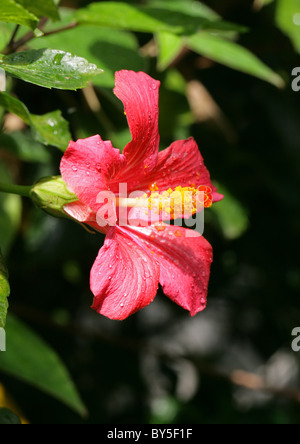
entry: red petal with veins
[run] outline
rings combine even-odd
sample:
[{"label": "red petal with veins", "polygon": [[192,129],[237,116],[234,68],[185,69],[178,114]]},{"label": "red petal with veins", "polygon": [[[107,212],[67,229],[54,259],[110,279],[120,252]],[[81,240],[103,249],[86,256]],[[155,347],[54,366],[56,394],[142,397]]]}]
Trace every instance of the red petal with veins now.
[{"label": "red petal with veins", "polygon": [[155,297],[157,292],[159,280],[159,264],[147,248],[137,244],[134,237],[117,228],[111,230],[107,236],[104,245],[101,249],[91,271],[91,289],[95,297],[92,308],[101,314],[106,316],[111,319],[122,320],[151,303]]},{"label": "red petal with veins", "polygon": [[149,248],[150,254],[158,260],[160,264],[160,282],[166,295],[174,302],[190,312],[192,316],[205,309],[207,300],[207,291],[213,254],[211,245],[201,236],[196,232],[180,227],[164,225],[157,227],[128,229],[142,240]]},{"label": "red petal with veins", "polygon": [[90,208],[83,203],[79,201],[77,201],[70,204],[65,205],[64,207],[64,211],[70,216],[76,220],[82,223],[87,223],[88,225],[91,221],[95,221],[95,213],[89,209]]},{"label": "red petal with veins", "polygon": [[81,202],[95,211],[99,210],[99,204],[97,204],[97,197],[100,192],[109,189],[109,184],[120,171],[126,163],[125,157],[121,155],[119,150],[113,148],[110,141],[102,141],[101,136],[96,136],[75,142],[71,142],[62,159],[60,168],[62,176],[69,189],[77,195]]},{"label": "red petal with veins", "polygon": [[159,88],[160,82],[155,80],[143,72],[137,72],[123,70],[116,73],[115,83],[116,85],[114,91],[117,97],[123,102],[132,137],[132,141],[126,146],[123,152],[127,160],[127,165],[118,178],[119,183],[123,181],[129,184],[131,182],[137,182],[138,177],[142,177],[153,169],[156,165],[159,147],[158,117],[159,113],[158,106]]},{"label": "red petal with veins", "polygon": [[70,204],[64,205],[64,210],[68,215],[82,224],[88,225],[95,230],[100,232],[106,234],[110,228],[110,226],[100,227],[97,221],[97,217],[96,213],[87,206],[79,201],[77,201]]},{"label": "red petal with veins", "polygon": [[223,199],[224,196],[218,193],[216,187],[212,185],[209,172],[204,164],[204,161],[197,144],[192,137],[187,140],[180,140],[175,142],[168,148],[159,153],[157,165],[150,174],[148,174],[140,185],[141,189],[148,189],[149,185],[156,183],[160,191],[167,190],[170,188],[174,189],[178,186],[186,187],[187,186],[192,186],[196,188],[202,185],[209,186],[212,190],[213,203]]}]

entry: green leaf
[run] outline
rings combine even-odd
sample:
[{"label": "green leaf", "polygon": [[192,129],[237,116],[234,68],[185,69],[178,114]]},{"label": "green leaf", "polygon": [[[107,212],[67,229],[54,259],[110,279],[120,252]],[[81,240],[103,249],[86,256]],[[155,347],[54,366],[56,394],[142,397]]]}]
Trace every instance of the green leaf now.
[{"label": "green leaf", "polygon": [[0,21],[8,23],[14,23],[26,26],[34,30],[37,26],[39,21],[37,17],[14,0],[1,0],[0,15]]},{"label": "green leaf", "polygon": [[[14,239],[21,221],[22,204],[19,196],[0,193],[0,245],[5,255],[8,252]],[[4,180],[4,175],[1,175],[1,180],[5,181]],[[2,168],[0,168],[1,174],[2,174]]]},{"label": "green leaf", "polygon": [[245,48],[236,43],[205,32],[202,32],[187,38],[187,43],[188,47],[196,52],[209,58],[210,59],[242,72],[255,76],[272,84],[278,87],[284,87],[285,84],[283,79],[260,60],[255,55]]},{"label": "green leaf", "polygon": [[6,47],[10,40],[13,32],[15,28],[15,24],[11,23],[6,23],[0,22],[0,53],[2,49]]},{"label": "green leaf", "polygon": [[249,227],[249,219],[247,211],[242,205],[228,190],[221,186],[218,189],[220,193],[224,194],[225,197],[223,201],[216,204],[212,207],[211,211],[217,216],[219,224],[223,233],[224,237],[229,240],[233,240],[239,238],[246,232]]},{"label": "green leaf", "polygon": [[15,0],[15,1],[36,16],[40,18],[45,16],[50,18],[54,20],[58,20],[59,16],[58,9],[53,0]]},{"label": "green leaf", "polygon": [[[5,257],[6,256],[13,242],[21,222],[22,212],[22,201],[20,196],[10,194],[0,193],[0,245],[3,253]],[[5,164],[0,163],[0,174],[1,182],[10,184],[12,183],[12,179]]]},{"label": "green leaf", "polygon": [[163,70],[167,68],[176,58],[181,52],[185,46],[185,39],[178,35],[172,34],[166,32],[158,33],[156,37],[159,50],[158,63],[158,69]]},{"label": "green leaf", "polygon": [[42,49],[26,51],[6,56],[2,56],[0,60],[0,67],[10,74],[24,81],[43,87],[70,90],[74,90],[84,88],[92,78],[101,72],[96,65],[90,63],[85,59],[60,50]]},{"label": "green leaf", "polygon": [[16,156],[19,159],[24,162],[48,164],[52,160],[49,151],[40,143],[34,140],[29,132],[16,131],[9,134],[0,134],[0,141],[1,149],[12,155]]},{"label": "green leaf", "polygon": [[300,52],[300,0],[278,0],[276,10],[276,22],[278,27],[289,37],[298,53]]},{"label": "green leaf", "polygon": [[[139,46],[136,37],[131,33],[107,28],[103,29],[97,26],[89,25],[82,25],[66,31],[41,38],[32,40],[29,44],[30,48],[40,49],[46,46],[51,49],[57,49],[73,53],[88,60],[89,62],[101,67],[104,71],[100,75],[96,76],[91,79],[92,83],[97,86],[110,88],[114,86],[114,80],[115,72],[124,69],[130,69],[136,71],[145,70],[145,60],[139,53]],[[62,10],[62,26],[69,25],[72,21],[74,13],[69,11]],[[45,28],[46,31],[54,29],[53,25]]]},{"label": "green leaf", "polygon": [[54,146],[64,151],[65,151],[72,137],[69,131],[69,126],[67,121],[62,116],[60,111],[55,111],[39,116],[30,113],[26,106],[22,102],[6,93],[0,93],[0,106],[3,106],[7,110],[17,115],[27,124],[31,126],[32,132],[35,139],[36,140],[46,145]]},{"label": "green leaf", "polygon": [[8,272],[4,263],[4,260],[0,249],[0,328],[5,328],[6,323],[6,319],[8,308],[8,298],[10,294],[10,288],[8,280]]},{"label": "green leaf", "polygon": [[86,409],[81,400],[69,373],[59,357],[46,343],[22,322],[13,316],[9,315],[7,319],[6,330],[6,352],[1,354],[0,366],[0,370],[21,380],[33,386],[54,397],[68,406],[81,415],[86,415]]},{"label": "green leaf", "polygon": [[86,8],[78,10],[75,16],[79,23],[85,23],[125,30],[145,32],[151,33],[160,31],[179,32],[183,31],[183,26],[175,27],[163,22],[162,20],[152,17],[136,6],[119,2],[105,2],[101,3],[93,3]]},{"label": "green leaf", "polygon": [[4,92],[0,92],[0,106],[21,118],[25,123],[29,125],[30,123],[30,114],[27,108],[21,101],[10,95]]},{"label": "green leaf", "polygon": [[76,20],[81,23],[90,23],[106,27],[110,27],[123,30],[127,30],[151,33],[155,33],[164,31],[177,34],[188,34],[193,33],[200,29],[229,30],[243,31],[245,28],[234,24],[228,23],[222,20],[210,19],[206,17],[194,16],[184,12],[168,8],[138,6],[120,2],[103,2],[99,3],[92,3],[87,8],[79,9],[75,14]]},{"label": "green leaf", "polygon": [[218,14],[206,5],[198,1],[196,2],[193,0],[151,0],[151,7],[167,9],[168,10],[173,10],[187,14],[192,16],[197,17],[205,18],[211,20],[217,20],[221,18]]},{"label": "green leaf", "polygon": [[10,410],[6,408],[0,408],[0,424],[7,425],[11,424],[12,425],[17,425],[21,424],[21,421],[17,415]]},{"label": "green leaf", "polygon": [[47,145],[51,145],[59,148],[64,152],[67,148],[69,143],[72,137],[69,131],[69,126],[68,122],[64,119],[60,111],[54,111],[41,116],[33,115],[31,113],[31,123],[34,135],[36,140]]}]

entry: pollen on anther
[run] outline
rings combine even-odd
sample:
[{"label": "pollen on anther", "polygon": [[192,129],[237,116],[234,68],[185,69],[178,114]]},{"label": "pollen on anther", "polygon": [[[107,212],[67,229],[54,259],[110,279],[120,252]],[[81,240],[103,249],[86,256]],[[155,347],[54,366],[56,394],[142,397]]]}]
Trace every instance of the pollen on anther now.
[{"label": "pollen on anther", "polygon": [[155,182],[150,185],[149,186],[149,190],[152,191],[158,191],[159,189],[156,182]]},{"label": "pollen on anther", "polygon": [[177,218],[184,214],[186,216],[195,214],[202,209],[211,207],[212,203],[212,191],[210,187],[206,186],[200,186],[196,189],[195,186],[190,186],[186,187],[178,186],[174,189],[170,188],[166,191],[160,192],[156,182],[148,186],[151,194],[148,198],[148,209],[158,214],[164,213],[170,215],[171,218]]},{"label": "pollen on anther", "polygon": [[181,231],[180,230],[176,230],[174,233],[176,237],[182,237],[183,235]]},{"label": "pollen on anther", "polygon": [[166,230],[166,226],[162,225],[155,225],[155,229],[159,232],[164,232]]}]

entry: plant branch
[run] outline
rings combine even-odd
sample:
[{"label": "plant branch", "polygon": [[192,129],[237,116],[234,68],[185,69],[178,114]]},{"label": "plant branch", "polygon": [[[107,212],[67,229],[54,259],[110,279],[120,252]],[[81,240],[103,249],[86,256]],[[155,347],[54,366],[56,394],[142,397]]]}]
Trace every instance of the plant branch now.
[{"label": "plant branch", "polygon": [[17,25],[8,44],[9,49],[10,48],[14,46],[12,45],[14,45],[16,36],[20,28],[20,25]]},{"label": "plant branch", "polygon": [[77,22],[72,22],[72,23],[63,27],[59,28],[56,29],[51,31],[45,32],[43,36],[41,36],[41,38],[45,37],[62,32],[76,28],[80,24]]},{"label": "plant branch", "polygon": [[[15,40],[16,35],[18,30],[19,29],[16,29],[11,39],[11,40],[6,47],[2,52],[3,54],[8,55],[13,53],[22,46],[34,38],[35,38],[35,34],[31,31],[26,34],[20,39],[16,41]],[[40,21],[38,27],[38,29],[42,30],[41,28],[45,25],[48,20],[48,18],[47,17],[43,17]]]},{"label": "plant branch", "polygon": [[[14,41],[7,45],[6,49],[2,52],[6,55],[8,55],[18,50],[18,49],[26,44],[32,40],[36,37],[34,33],[31,31],[17,41],[15,43]],[[72,29],[78,26],[80,24],[76,22],[72,22],[72,23],[66,26],[52,30],[52,31],[45,32],[40,38],[46,37],[55,34]],[[40,30],[46,24],[47,20],[47,18],[42,18],[38,27]]]}]

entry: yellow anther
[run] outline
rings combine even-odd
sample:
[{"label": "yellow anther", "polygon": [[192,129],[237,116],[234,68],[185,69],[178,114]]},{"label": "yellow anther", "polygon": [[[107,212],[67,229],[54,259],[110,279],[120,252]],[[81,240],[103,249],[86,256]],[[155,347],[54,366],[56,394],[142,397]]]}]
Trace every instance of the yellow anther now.
[{"label": "yellow anther", "polygon": [[158,187],[156,182],[155,182],[149,186],[149,190],[152,191],[158,191],[159,188]]},{"label": "yellow anther", "polygon": [[159,193],[158,190],[157,184],[152,184],[149,191],[153,190],[148,198],[148,209],[154,211],[157,215],[163,212],[169,214],[173,219],[183,215],[188,216],[194,215],[198,211],[204,207],[206,208],[212,205],[211,188],[204,186],[198,188],[192,187],[185,187],[179,186],[174,189],[170,188],[166,191]]},{"label": "yellow anther", "polygon": [[188,186],[188,187],[179,186],[174,189],[170,188],[168,190],[160,192],[156,183],[149,186],[150,194],[144,193],[141,197],[129,198],[117,198],[116,202],[118,207],[139,208],[144,208],[146,216],[150,212],[163,217],[167,215],[172,219],[183,217],[189,217],[195,214],[205,208],[209,208],[212,204],[212,191],[210,187],[206,186],[201,186],[197,188]]}]

